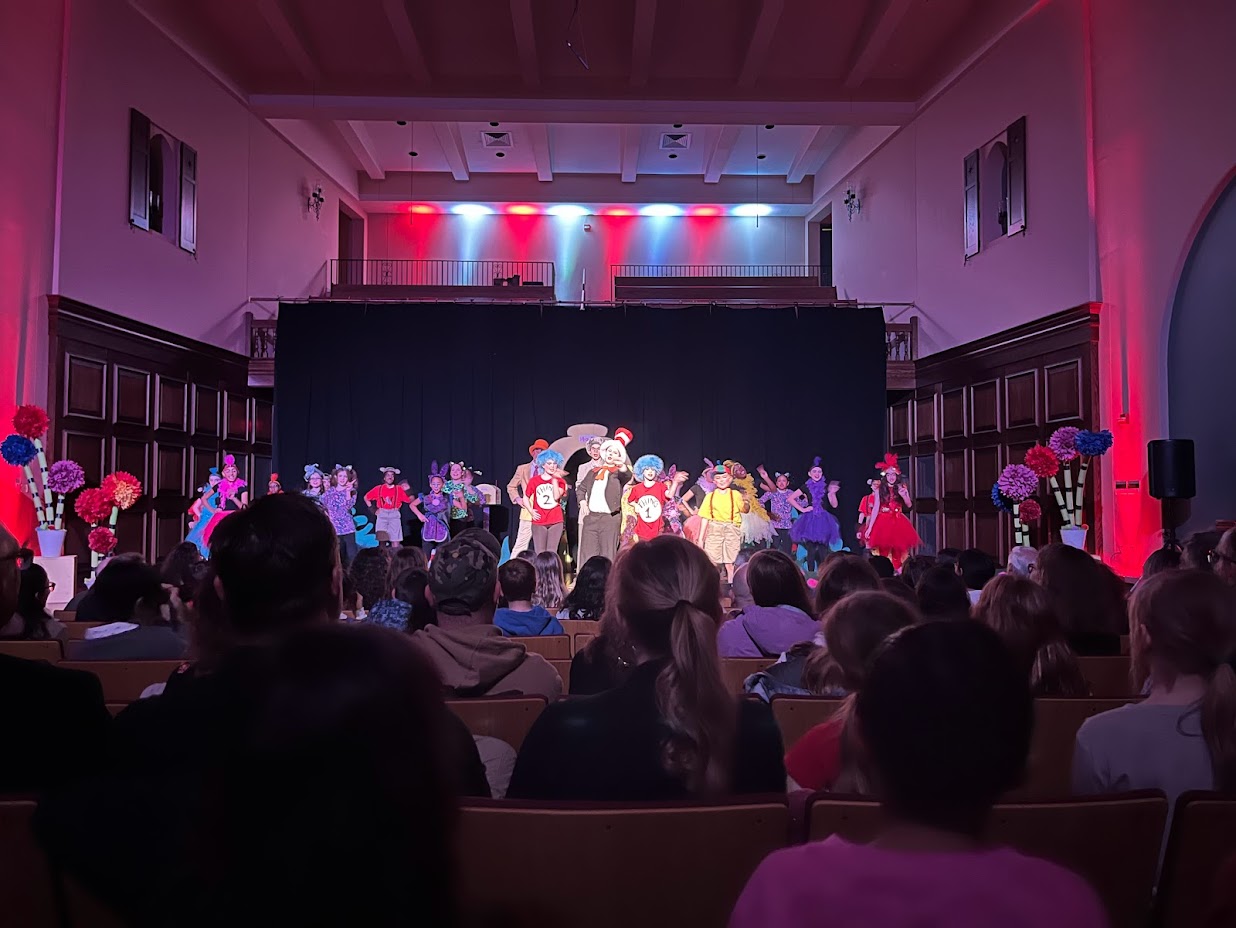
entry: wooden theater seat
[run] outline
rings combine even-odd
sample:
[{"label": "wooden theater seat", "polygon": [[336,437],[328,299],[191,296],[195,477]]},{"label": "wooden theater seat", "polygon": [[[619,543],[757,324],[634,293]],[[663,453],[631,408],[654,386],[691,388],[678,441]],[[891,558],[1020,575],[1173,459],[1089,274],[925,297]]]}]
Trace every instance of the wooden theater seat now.
[{"label": "wooden theater seat", "polygon": [[555,635],[551,636],[512,636],[510,640],[524,644],[528,652],[538,654],[548,660],[568,660],[572,657],[571,644],[571,639],[569,635]]},{"label": "wooden theater seat", "polygon": [[807,696],[774,696],[771,702],[772,713],[780,729],[784,747],[787,752],[803,735],[815,726],[833,717],[844,706],[845,699],[829,699]]},{"label": "wooden theater seat", "polygon": [[1236,853],[1236,795],[1193,791],[1182,794],[1177,801],[1159,885],[1157,925],[1161,928],[1195,928],[1206,924],[1205,917],[1212,898],[1220,868]]},{"label": "wooden theater seat", "polygon": [[1078,662],[1082,673],[1090,688],[1090,695],[1097,699],[1118,699],[1136,696],[1130,677],[1131,660],[1128,655],[1114,656],[1079,657]]},{"label": "wooden theater seat", "polygon": [[62,659],[62,650],[60,641],[54,640],[0,640],[0,654],[31,660],[41,660],[56,663]]},{"label": "wooden theater seat", "polygon": [[64,623],[70,623],[75,622],[76,610],[57,610],[53,612],[53,618]]},{"label": "wooden theater seat", "polygon": [[1071,768],[1077,732],[1087,719],[1098,714],[1137,701],[1132,699],[1059,698],[1035,700],[1035,722],[1025,782],[1010,798],[1023,799],[1062,798],[1071,795]]},{"label": "wooden theater seat", "polygon": [[570,691],[570,680],[571,660],[548,660],[548,663],[558,672],[563,684],[562,693],[565,697]]},{"label": "wooden theater seat", "polygon": [[[1056,862],[1085,878],[1102,899],[1114,928],[1145,928],[1149,915],[1168,803],[1160,791],[1142,791],[1102,797],[1022,803],[1002,803],[994,808],[985,837],[994,844],[1011,847],[1026,854]],[[810,840],[820,840],[834,833],[851,841],[866,843],[878,833],[884,814],[876,802],[819,794],[809,800],[807,816]]]},{"label": "wooden theater seat", "polygon": [[723,658],[721,662],[722,677],[731,692],[737,695],[743,694],[743,685],[746,678],[753,674],[766,669],[777,661],[773,658]]},{"label": "wooden theater seat", "polygon": [[455,700],[447,700],[447,706],[463,721],[474,736],[489,736],[503,741],[518,750],[532,725],[548,703],[541,696],[514,696]]},{"label": "wooden theater seat", "polygon": [[0,884],[0,924],[33,928],[52,928],[59,924],[52,876],[45,856],[33,833],[31,825],[36,806],[34,801],[0,801]]},{"label": "wooden theater seat", "polygon": [[127,704],[139,699],[143,690],[152,684],[166,682],[172,673],[181,665],[182,661],[63,661],[60,666],[90,672],[98,677],[102,686],[105,702],[109,704]]},{"label": "wooden theater seat", "polygon": [[[663,804],[649,806],[584,807],[576,803],[537,806],[523,802],[481,803],[462,809],[460,824],[461,897],[477,916],[490,918],[492,924],[536,925],[541,928],[722,928],[750,874],[769,852],[787,845],[789,813],[784,797],[735,805]],[[511,866],[532,848],[553,849],[553,857],[583,866],[570,875],[553,866]]]},{"label": "wooden theater seat", "polygon": [[565,634],[572,636],[578,633],[587,633],[596,634],[598,631],[599,623],[594,620],[568,619],[560,619],[559,623],[564,630]]},{"label": "wooden theater seat", "polygon": [[66,622],[66,626],[70,640],[84,640],[89,630],[106,623],[94,622],[70,622]]},{"label": "wooden theater seat", "polygon": [[572,640],[572,653],[577,654],[590,642],[595,639],[596,635],[590,632],[576,633],[571,636]]}]

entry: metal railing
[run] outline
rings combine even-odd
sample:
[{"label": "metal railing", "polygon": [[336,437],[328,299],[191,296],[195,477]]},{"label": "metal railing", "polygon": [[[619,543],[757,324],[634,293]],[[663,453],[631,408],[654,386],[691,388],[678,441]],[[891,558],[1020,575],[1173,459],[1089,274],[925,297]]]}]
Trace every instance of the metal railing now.
[{"label": "metal railing", "polygon": [[611,265],[611,279],[619,277],[681,277],[685,278],[722,277],[748,278],[753,277],[777,277],[810,278],[818,282],[820,275],[820,265],[763,264],[759,265],[646,265],[626,264],[622,265]]},{"label": "metal railing", "polygon": [[445,287],[555,286],[554,262],[544,261],[460,260],[438,259],[332,259],[330,263],[330,287],[384,286],[407,287],[417,286]]}]

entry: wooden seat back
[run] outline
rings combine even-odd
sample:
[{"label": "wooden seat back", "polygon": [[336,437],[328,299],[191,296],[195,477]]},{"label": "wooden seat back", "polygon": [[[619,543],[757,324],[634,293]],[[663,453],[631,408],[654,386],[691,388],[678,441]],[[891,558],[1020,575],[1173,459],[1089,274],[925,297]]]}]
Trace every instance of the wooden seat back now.
[{"label": "wooden seat back", "polygon": [[548,662],[558,673],[562,680],[563,686],[562,692],[565,697],[570,691],[570,680],[571,660],[548,660]]},{"label": "wooden seat back", "polygon": [[1009,797],[1019,799],[1063,798],[1071,795],[1071,779],[1072,761],[1077,732],[1087,719],[1097,714],[1121,707],[1135,701],[1131,699],[1062,698],[1058,699],[1036,699],[1035,704],[1035,721],[1025,783]]},{"label": "wooden seat back", "polygon": [[596,638],[595,634],[588,632],[576,633],[572,636],[572,653],[575,654],[580,652],[590,642]]},{"label": "wooden seat back", "polygon": [[1206,924],[1207,911],[1216,887],[1220,868],[1236,854],[1236,797],[1218,793],[1194,791],[1184,793],[1177,801],[1159,885],[1157,904],[1159,928],[1192,928]]},{"label": "wooden seat back", "polygon": [[1119,699],[1137,696],[1130,678],[1131,659],[1127,654],[1116,656],[1105,656],[1079,657],[1078,661],[1082,674],[1089,685],[1091,697],[1098,699]]},{"label": "wooden seat back", "polygon": [[598,632],[599,622],[594,620],[568,619],[560,619],[559,622],[563,629],[565,634],[572,636],[576,634],[585,632],[595,634]]},{"label": "wooden seat back", "polygon": [[447,705],[465,724],[473,735],[493,737],[505,742],[518,751],[526,735],[547,704],[546,698],[538,696],[514,696],[448,700]]},{"label": "wooden seat back", "polygon": [[845,699],[829,699],[806,696],[774,696],[771,702],[772,713],[780,729],[785,750],[789,751],[797,741],[811,729],[833,717],[845,703]]},{"label": "wooden seat back", "polygon": [[774,658],[723,658],[721,662],[722,677],[731,692],[737,695],[743,694],[743,685],[746,678],[753,674],[766,669],[776,662]]},{"label": "wooden seat back", "polygon": [[58,640],[30,640],[0,639],[0,653],[29,660],[41,660],[56,663],[62,659],[62,646]]},{"label": "wooden seat back", "polygon": [[548,660],[569,660],[572,655],[570,635],[554,635],[552,636],[512,636],[510,640],[524,644],[528,652],[538,654]]}]

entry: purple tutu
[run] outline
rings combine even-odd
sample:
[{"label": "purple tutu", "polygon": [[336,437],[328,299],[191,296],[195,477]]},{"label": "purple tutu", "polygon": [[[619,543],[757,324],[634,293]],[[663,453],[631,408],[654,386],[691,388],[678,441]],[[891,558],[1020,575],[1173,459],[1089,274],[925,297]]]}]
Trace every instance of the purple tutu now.
[{"label": "purple tutu", "polygon": [[811,511],[803,514],[796,520],[790,530],[791,539],[796,542],[825,544],[831,546],[840,545],[841,538],[838,520],[826,509],[827,481],[822,479],[818,481],[810,480],[802,487],[811,497]]}]

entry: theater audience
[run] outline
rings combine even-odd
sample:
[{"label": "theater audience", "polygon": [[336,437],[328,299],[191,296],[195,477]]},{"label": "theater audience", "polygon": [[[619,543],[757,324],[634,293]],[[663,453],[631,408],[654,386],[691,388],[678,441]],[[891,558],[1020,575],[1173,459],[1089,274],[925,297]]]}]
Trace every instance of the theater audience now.
[{"label": "theater audience", "polygon": [[814,604],[816,618],[822,617],[836,602],[849,593],[861,590],[875,590],[879,588],[880,577],[868,561],[856,555],[848,554],[833,554],[822,563],[819,571]]},{"label": "theater audience", "polygon": [[38,564],[32,563],[21,569],[16,608],[7,622],[0,626],[0,639],[39,640],[57,640],[63,642],[68,640],[68,630],[66,626],[52,617],[46,609],[48,599],[55,586],[49,579],[45,570]]},{"label": "theater audience", "polygon": [[535,554],[531,562],[535,570],[535,586],[532,598],[532,603],[543,608],[550,614],[555,616],[561,610],[567,594],[562,560],[556,552],[545,551]]},{"label": "theater audience", "polygon": [[[100,683],[93,674],[57,667],[51,664],[0,654],[0,704],[6,706],[0,768],[0,794],[36,793],[89,773],[101,760],[111,718],[104,704]],[[18,570],[19,543],[7,530],[0,524],[0,616],[16,613],[23,571]]]},{"label": "theater audience", "polygon": [[1152,552],[1144,562],[1141,574],[1141,581],[1165,571],[1180,569],[1182,557],[1180,551],[1175,548],[1165,547]]},{"label": "theater audience", "polygon": [[975,608],[974,616],[999,635],[1028,676],[1034,697],[1079,697],[1089,695],[1089,687],[1073,654],[1066,643],[1050,598],[1044,589],[1028,577],[1008,573],[997,577],[985,586]]},{"label": "theater audience", "polygon": [[969,548],[960,553],[957,564],[958,571],[966,587],[971,604],[976,603],[983,588],[996,574],[997,566],[993,558],[984,552],[976,548]]},{"label": "theater audience", "polygon": [[595,638],[574,654],[569,675],[569,695],[574,696],[588,696],[610,690],[624,682],[637,662],[635,650],[625,637],[621,624],[610,610],[602,615]]},{"label": "theater audience", "polygon": [[1228,662],[1236,651],[1236,610],[1230,590],[1213,574],[1184,570],[1161,573],[1139,585],[1132,598],[1130,613],[1130,645],[1135,685],[1151,681],[1147,699],[1088,718],[1077,734],[1073,765],[1073,790],[1077,794],[1106,793],[1142,789],[1163,789],[1172,804],[1184,790],[1236,790],[1236,673]]},{"label": "theater audience", "polygon": [[923,574],[931,568],[937,565],[936,557],[928,555],[912,555],[904,560],[900,577],[911,590],[915,589]]},{"label": "theater audience", "polygon": [[131,660],[178,660],[186,655],[188,638],[172,622],[170,593],[163,585],[158,571],[138,558],[125,555],[118,558],[97,579],[90,592],[91,607],[109,619],[104,624],[87,630],[85,639],[69,641],[66,650],[68,659],[85,661],[98,660],[116,661]]},{"label": "theater audience", "polygon": [[[391,585],[388,595],[378,601],[367,612],[363,622],[402,631],[414,631],[433,621],[433,609],[428,607],[424,592],[428,576],[427,570],[415,567],[410,560],[392,561],[392,569],[388,581]],[[418,600],[423,606],[417,621],[412,620]]]},{"label": "theater audience", "polygon": [[1020,668],[995,634],[977,622],[931,622],[898,632],[876,655],[854,705],[860,764],[881,803],[887,821],[873,842],[860,846],[837,836],[775,852],[760,865],[744,889],[730,921],[731,928],[794,928],[823,925],[907,928],[986,928],[1013,924],[1022,928],[1102,928],[1108,924],[1101,902],[1083,879],[1054,864],[983,844],[982,835],[993,804],[1020,781],[1029,752],[1033,701]]},{"label": "theater audience", "polygon": [[896,576],[896,572],[890,559],[881,555],[875,555],[868,558],[868,561],[880,579],[892,578]]},{"label": "theater audience", "polygon": [[203,563],[204,559],[196,544],[192,542],[181,542],[172,549],[162,561],[159,567],[162,583],[179,590],[191,583],[195,567]]},{"label": "theater audience", "polygon": [[917,612],[917,597],[915,591],[899,577],[881,578],[879,590],[895,597],[908,605]]},{"label": "theater audience", "polygon": [[600,620],[605,605],[605,591],[611,567],[611,559],[597,555],[590,558],[579,570],[576,576],[574,585],[564,601],[563,610],[556,616],[560,619],[583,620]]},{"label": "theater audience", "polygon": [[387,547],[361,548],[354,557],[348,571],[355,586],[358,599],[356,614],[358,618],[363,618],[368,610],[387,597],[390,591],[388,585],[392,560],[391,549]]},{"label": "theater audience", "polygon": [[1215,573],[1229,586],[1236,586],[1236,529],[1229,529],[1224,534],[1215,549],[1212,556],[1212,566]]},{"label": "theater audience", "polygon": [[818,623],[812,614],[808,591],[803,575],[792,558],[781,551],[769,549],[756,552],[747,565],[747,576],[754,605],[744,608],[738,616],[723,623],[716,634],[720,657],[778,657],[796,644],[811,640],[818,630]]},{"label": "theater audience", "polygon": [[1188,537],[1182,547],[1181,556],[1181,566],[1186,569],[1211,570],[1213,554],[1222,536],[1220,532],[1212,530],[1206,530],[1194,533]]},{"label": "theater audience", "polygon": [[555,616],[543,606],[532,603],[537,584],[537,570],[534,565],[520,559],[512,559],[502,564],[498,569],[498,581],[506,605],[498,608],[495,613],[494,622],[506,635],[522,636],[563,635],[564,631]]},{"label": "theater audience", "polygon": [[[827,649],[819,649],[808,659],[804,677],[807,689],[815,694],[835,697],[860,692],[872,656],[889,636],[915,622],[918,616],[914,607],[885,592],[858,592],[845,597],[826,614],[822,622]],[[785,759],[791,790],[801,788],[814,790],[834,788],[842,771],[843,752],[842,739],[853,705],[852,697],[836,716],[810,729],[787,753]]]},{"label": "theater audience", "polygon": [[109,581],[100,585],[113,567],[132,567],[136,565],[152,571],[139,555],[134,553],[124,553],[104,558],[94,572],[95,578],[89,588],[75,595],[65,609],[74,612],[75,621],[99,623],[107,623],[130,620],[134,603],[140,594],[134,595],[129,588],[135,572],[131,572],[124,583]]},{"label": "theater audience", "polygon": [[953,620],[964,620],[969,617],[971,602],[965,583],[953,567],[938,565],[925,572],[915,589],[920,613],[924,621]]},{"label": "theater audience", "polygon": [[935,559],[937,565],[947,567],[956,570],[957,566],[962,550],[954,547],[944,547],[938,552]]},{"label": "theater audience", "polygon": [[1024,545],[1017,545],[1010,550],[1008,558],[1008,572],[1015,575],[1025,577],[1033,577],[1037,567],[1038,552],[1035,548]]},{"label": "theater audience", "polygon": [[666,535],[636,545],[620,557],[611,574],[610,603],[624,634],[634,646],[638,662],[622,685],[598,695],[549,704],[523,741],[509,795],[524,799],[660,800],[780,791],[785,787],[780,735],[767,705],[733,698],[722,678],[715,636],[722,617],[717,570],[698,547],[677,536]]},{"label": "theater audience", "polygon": [[508,640],[493,622],[498,599],[497,560],[483,544],[462,534],[438,548],[429,569],[428,598],[436,613],[436,623],[412,633],[412,640],[429,657],[449,693],[462,697],[507,694],[541,695],[553,701],[562,693],[562,682],[556,670],[539,655],[528,653],[523,643]]},{"label": "theater audience", "polygon": [[401,547],[391,549],[391,563],[390,567],[392,584],[396,574],[407,568],[427,570],[428,566],[428,558],[422,548],[418,546],[405,545]]},{"label": "theater audience", "polygon": [[1070,648],[1079,656],[1115,656],[1121,653],[1120,637],[1126,625],[1123,582],[1108,568],[1085,551],[1062,544],[1049,544],[1040,551],[1035,578],[1048,592]]}]

